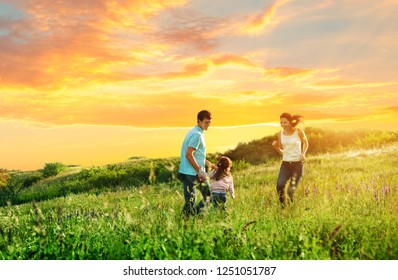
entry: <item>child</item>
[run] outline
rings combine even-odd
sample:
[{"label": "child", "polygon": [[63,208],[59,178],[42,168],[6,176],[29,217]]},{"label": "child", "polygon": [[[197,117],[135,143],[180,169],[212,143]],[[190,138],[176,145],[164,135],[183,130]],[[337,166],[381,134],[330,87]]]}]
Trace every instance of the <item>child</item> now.
[{"label": "child", "polygon": [[210,185],[211,196],[211,200],[215,209],[221,206],[223,210],[226,210],[227,191],[229,192],[232,198],[235,198],[234,191],[234,187],[233,178],[230,171],[232,165],[232,161],[228,157],[222,156],[218,161],[216,170],[213,169],[210,173],[209,176],[212,181]]}]

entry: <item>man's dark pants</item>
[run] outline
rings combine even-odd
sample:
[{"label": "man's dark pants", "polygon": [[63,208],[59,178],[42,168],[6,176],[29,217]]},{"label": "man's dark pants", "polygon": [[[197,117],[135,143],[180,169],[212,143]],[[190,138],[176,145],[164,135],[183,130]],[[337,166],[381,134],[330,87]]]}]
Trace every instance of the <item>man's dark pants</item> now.
[{"label": "man's dark pants", "polygon": [[[190,175],[179,173],[179,178],[183,184],[183,188],[185,203],[182,211],[186,216],[190,215],[192,216],[200,212],[200,211],[205,205],[204,201],[210,196],[210,192],[209,187],[207,182],[200,182],[197,175]],[[203,199],[195,207],[196,201],[196,187],[201,191]]]}]

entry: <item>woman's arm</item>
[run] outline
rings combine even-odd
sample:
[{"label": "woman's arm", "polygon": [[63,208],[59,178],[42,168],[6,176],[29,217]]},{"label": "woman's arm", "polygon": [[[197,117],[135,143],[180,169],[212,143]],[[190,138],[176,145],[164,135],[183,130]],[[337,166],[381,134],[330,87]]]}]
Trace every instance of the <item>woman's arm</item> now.
[{"label": "woman's arm", "polygon": [[299,130],[299,136],[301,140],[302,144],[301,160],[304,160],[305,158],[306,153],[308,149],[309,144],[308,141],[308,140],[304,131],[300,129]]},{"label": "woman's arm", "polygon": [[275,149],[278,154],[283,155],[283,148],[281,142],[281,130],[278,134],[278,139],[273,141],[272,145],[274,149]]}]

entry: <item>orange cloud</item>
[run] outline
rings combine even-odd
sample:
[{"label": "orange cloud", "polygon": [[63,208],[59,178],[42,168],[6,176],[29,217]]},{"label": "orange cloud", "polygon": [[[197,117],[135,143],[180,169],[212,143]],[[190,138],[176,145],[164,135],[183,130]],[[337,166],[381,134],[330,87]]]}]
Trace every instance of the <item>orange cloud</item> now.
[{"label": "orange cloud", "polygon": [[282,79],[290,78],[294,77],[309,76],[309,74],[316,73],[317,71],[318,70],[305,69],[289,67],[278,67],[274,68],[267,68],[263,71],[266,77],[270,77]]},{"label": "orange cloud", "polygon": [[396,85],[398,84],[398,82],[374,82],[358,81],[346,79],[338,78],[331,78],[331,79],[315,82],[311,85],[308,86],[308,88],[325,90],[326,89],[338,89],[355,88],[359,89],[360,88],[367,88],[380,87]]},{"label": "orange cloud", "polygon": [[[211,68],[216,68],[228,65],[250,67],[254,68],[259,67],[256,62],[243,56],[234,54],[219,54],[206,57],[195,59],[195,63],[190,61],[192,60],[174,61],[174,66],[175,68],[178,64],[182,64],[182,69],[177,71],[168,71],[163,73],[159,73],[154,76],[148,75],[147,78],[162,80],[180,79],[189,78],[199,77],[209,72]],[[216,72],[216,69],[212,70]]]},{"label": "orange cloud", "polygon": [[[183,112],[189,114],[204,107],[216,110],[225,116],[223,123],[234,124],[237,120],[241,123],[265,121],[261,111],[276,112],[275,105],[282,106],[286,104],[294,109],[319,112],[328,106],[343,111],[346,105],[359,97],[355,93],[351,99],[342,95],[343,90],[374,88],[397,84],[353,79],[341,73],[340,69],[311,69],[292,66],[268,68],[263,67],[268,51],[266,47],[247,50],[244,43],[242,49],[231,45],[222,50],[222,40],[226,38],[234,43],[246,34],[264,35],[263,31],[281,22],[278,11],[288,1],[277,1],[256,15],[219,17],[204,15],[186,8],[174,10],[175,7],[182,7],[188,1],[81,1],[77,3],[38,0],[34,1],[19,2],[19,8],[25,11],[28,17],[3,19],[1,26],[11,33],[1,37],[0,52],[0,111],[3,118],[29,119],[50,124],[71,124],[75,123],[148,126],[159,126],[185,123],[178,116]],[[361,106],[367,106],[368,102],[362,100]]]},{"label": "orange cloud", "polygon": [[[276,0],[273,4],[265,8],[260,14],[241,16],[231,16],[223,18],[218,18],[195,13],[190,10],[173,11],[169,16],[172,23],[162,27],[162,32],[154,35],[165,43],[172,45],[178,45],[182,43],[184,46],[184,52],[189,54],[196,53],[195,51],[209,52],[217,48],[220,44],[221,39],[226,37],[238,35],[261,35],[266,30],[280,22],[281,19],[276,17],[277,10],[288,2],[288,0]],[[186,48],[186,45],[192,46],[192,48]]]},{"label": "orange cloud", "polygon": [[387,107],[387,110],[395,113],[398,114],[398,106],[394,106],[396,107]]},{"label": "orange cloud", "polygon": [[280,94],[275,98],[280,98],[283,103],[288,104],[295,104],[298,106],[308,106],[312,107],[317,104],[318,104],[323,107],[324,106],[329,106],[326,104],[329,104],[335,101],[341,97],[341,95],[337,94],[314,94],[299,92],[301,93],[286,93]]},{"label": "orange cloud", "polygon": [[243,56],[238,55],[234,54],[223,54],[215,56],[211,59],[211,60],[214,65],[230,65],[228,64],[237,65],[242,65],[252,67],[256,66],[256,63],[255,63],[251,60]]},{"label": "orange cloud", "polygon": [[175,50],[181,51],[182,54],[189,55],[213,51],[219,44],[217,36],[218,37],[224,25],[224,20],[209,16],[205,16],[187,9],[182,9],[178,10],[174,10],[170,13],[166,13],[159,18],[156,26],[157,28],[152,35],[153,39],[165,43]]},{"label": "orange cloud", "polygon": [[[126,72],[127,67],[143,63],[139,51],[150,51],[153,46],[138,44],[134,37],[142,36],[142,32],[151,32],[153,28],[144,20],[160,11],[185,4],[187,0],[152,1],[148,2],[143,0],[114,2],[108,1],[82,1],[78,2],[39,0],[34,1],[18,2],[17,8],[26,13],[25,17],[7,19],[2,26],[8,32],[6,36],[2,36],[0,48],[2,61],[0,65],[1,87],[13,87],[18,86],[53,90],[65,87],[72,87],[76,84],[88,83],[97,78],[96,73],[122,72]],[[131,75],[119,75],[119,79],[125,78],[130,79]],[[140,76],[135,73],[131,76]],[[158,45],[153,47],[158,49]]]},{"label": "orange cloud", "polygon": [[173,72],[169,72],[162,75],[160,77],[168,79],[183,78],[194,77],[199,76],[208,71],[208,65],[205,63],[196,63],[194,64],[189,64],[185,65],[183,70],[181,71]]},{"label": "orange cloud", "polygon": [[288,2],[287,0],[276,0],[274,4],[273,4],[268,7],[263,11],[260,14],[249,17],[246,22],[242,27],[241,31],[244,33],[253,34],[260,34],[264,32],[270,25],[274,24],[275,18],[276,13],[278,9],[279,8]]}]

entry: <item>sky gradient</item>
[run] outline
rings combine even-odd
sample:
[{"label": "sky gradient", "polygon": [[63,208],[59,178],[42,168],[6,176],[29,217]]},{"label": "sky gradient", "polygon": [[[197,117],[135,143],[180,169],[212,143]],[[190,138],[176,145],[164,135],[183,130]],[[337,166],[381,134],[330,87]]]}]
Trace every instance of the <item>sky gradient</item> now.
[{"label": "sky gradient", "polygon": [[98,0],[71,1],[37,0],[0,1],[0,168],[27,170],[41,168],[48,162],[93,166],[123,161],[133,156],[159,157],[178,156],[184,134],[196,124],[197,111],[208,108],[213,114],[212,125],[206,133],[208,152],[222,152],[237,145],[275,133],[279,130],[279,115],[284,111],[305,116],[305,125],[337,129],[351,129],[364,128],[398,130],[398,0],[337,0],[299,1],[277,0],[247,0],[243,1],[217,0],[114,1]]}]

